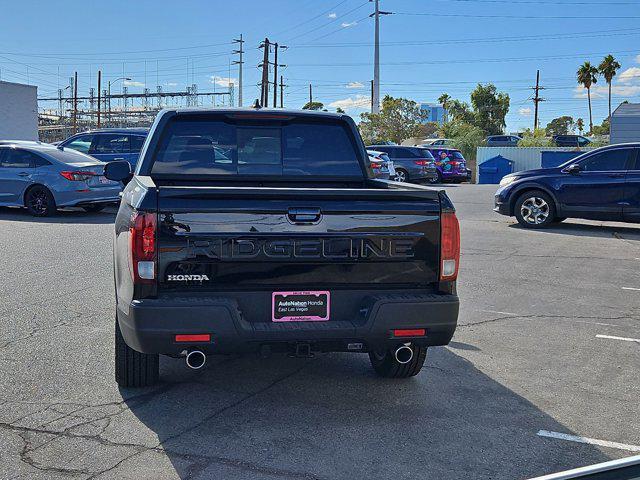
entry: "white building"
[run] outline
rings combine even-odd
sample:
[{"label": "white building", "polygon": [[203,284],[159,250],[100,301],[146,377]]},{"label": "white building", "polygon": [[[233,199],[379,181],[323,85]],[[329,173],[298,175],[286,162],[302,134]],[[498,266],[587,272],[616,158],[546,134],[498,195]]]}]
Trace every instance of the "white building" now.
[{"label": "white building", "polygon": [[38,140],[38,121],[37,98],[37,86],[0,81],[0,139],[5,140]]},{"label": "white building", "polygon": [[640,103],[621,103],[614,111],[611,116],[610,133],[610,143],[613,144],[633,142],[640,142]]}]

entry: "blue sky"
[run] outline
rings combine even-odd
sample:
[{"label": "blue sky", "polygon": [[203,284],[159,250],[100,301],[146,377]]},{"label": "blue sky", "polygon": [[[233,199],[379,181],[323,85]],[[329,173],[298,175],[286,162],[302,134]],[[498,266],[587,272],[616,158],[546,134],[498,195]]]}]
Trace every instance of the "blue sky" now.
[{"label": "blue sky", "polygon": [[[237,79],[237,67],[228,65],[232,59],[230,39],[245,35],[244,104],[258,96],[260,51],[256,47],[265,36],[289,47],[279,55],[286,84],[285,106],[300,107],[308,100],[308,83],[313,83],[314,99],[322,102],[332,110],[340,106],[355,116],[368,108],[373,54],[373,21],[368,16],[374,4],[363,0],[210,1],[188,0],[173,2],[158,0],[63,1],[47,2],[24,0],[3,5],[3,27],[0,31],[0,79],[39,85],[39,96],[55,96],[77,69],[79,76],[79,94],[87,95],[90,85],[95,86],[98,68],[102,69],[104,83],[124,75],[130,77],[129,91],[141,91],[145,84],[153,91],[159,83],[166,90],[184,90],[187,84],[196,83],[200,92],[224,89],[229,78]],[[577,68],[585,59],[597,64],[605,54],[612,53],[623,65],[614,84],[614,106],[623,100],[640,102],[640,0],[381,0],[381,9],[395,13],[381,18],[381,93],[407,97],[419,101],[434,102],[442,92],[466,101],[477,82],[491,82],[511,96],[511,109],[506,121],[510,132],[533,124],[531,95],[537,69],[541,69],[541,84],[546,87],[540,115],[542,125],[563,114],[588,119],[587,101],[574,79]],[[607,112],[606,86],[602,79],[594,89],[594,123],[600,123]]]}]

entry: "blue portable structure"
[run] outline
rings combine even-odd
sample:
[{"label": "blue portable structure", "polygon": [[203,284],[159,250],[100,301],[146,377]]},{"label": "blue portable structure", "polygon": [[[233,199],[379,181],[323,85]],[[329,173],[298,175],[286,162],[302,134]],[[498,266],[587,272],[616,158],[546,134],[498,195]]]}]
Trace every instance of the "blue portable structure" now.
[{"label": "blue portable structure", "polygon": [[556,167],[584,153],[584,151],[573,150],[575,151],[541,151],[541,168],[551,168]]},{"label": "blue portable structure", "polygon": [[514,161],[513,161],[498,155],[487,160],[478,166],[479,176],[478,184],[498,184],[503,177],[513,172]]}]

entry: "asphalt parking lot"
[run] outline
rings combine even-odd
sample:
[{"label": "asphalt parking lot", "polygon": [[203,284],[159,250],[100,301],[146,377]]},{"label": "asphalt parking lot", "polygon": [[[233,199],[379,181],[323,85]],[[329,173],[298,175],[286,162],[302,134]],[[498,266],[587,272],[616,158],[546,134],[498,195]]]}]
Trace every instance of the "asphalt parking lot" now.
[{"label": "asphalt parking lot", "polygon": [[[3,269],[0,298],[0,479],[124,478],[149,479],[336,479],[349,478],[520,479],[630,455],[640,444],[640,343],[624,339],[640,339],[640,226],[572,220],[543,231],[522,230],[510,219],[491,212],[494,186],[446,186],[457,207],[462,229],[461,310],[458,330],[450,347],[430,349],[423,373],[407,382],[376,378],[365,355],[329,354],[310,359],[234,357],[211,358],[203,372],[190,372],[181,360],[161,359],[161,385],[145,390],[119,390],[113,379],[113,341],[114,307],[111,263],[112,213],[65,212],[51,219],[34,219],[21,211],[0,208],[0,240]],[[623,444],[602,446],[539,435],[540,430]]]}]

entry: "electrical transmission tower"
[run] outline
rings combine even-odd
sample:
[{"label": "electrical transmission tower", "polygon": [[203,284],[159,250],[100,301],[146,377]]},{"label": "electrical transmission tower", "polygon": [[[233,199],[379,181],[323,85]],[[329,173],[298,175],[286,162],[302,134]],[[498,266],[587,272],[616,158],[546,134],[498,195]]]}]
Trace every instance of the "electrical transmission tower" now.
[{"label": "electrical transmission tower", "polygon": [[243,44],[244,44],[243,35],[241,34],[239,39],[234,39],[233,42],[239,44],[239,49],[232,52],[239,55],[239,60],[231,62],[235,65],[236,63],[239,67],[238,78],[238,106],[241,107],[243,106],[243,53],[244,55]]}]

